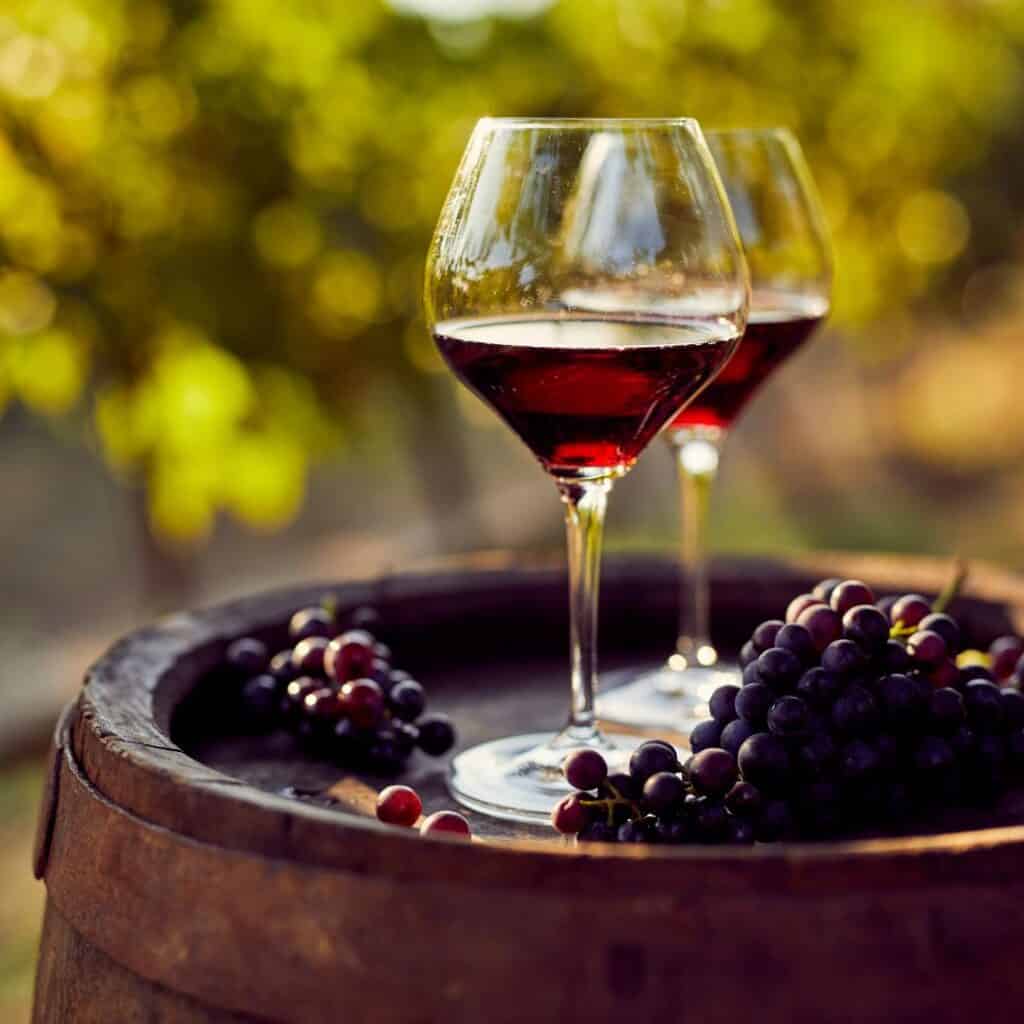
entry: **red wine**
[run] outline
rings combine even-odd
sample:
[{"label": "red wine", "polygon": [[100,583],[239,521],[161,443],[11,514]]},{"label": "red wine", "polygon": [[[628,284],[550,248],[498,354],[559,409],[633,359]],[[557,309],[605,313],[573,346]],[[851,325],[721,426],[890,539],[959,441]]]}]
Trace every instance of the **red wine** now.
[{"label": "red wine", "polygon": [[762,298],[755,294],[747,329],[735,354],[714,382],[707,388],[673,420],[670,429],[694,426],[729,427],[764,381],[798,348],[811,336],[827,311],[823,301],[806,297],[770,295]]},{"label": "red wine", "polygon": [[621,319],[574,315],[443,322],[435,328],[435,341],[451,369],[471,389],[498,412],[554,476],[582,476],[581,470],[625,471],[680,407],[714,376],[731,355],[738,341],[734,326],[725,320]]}]

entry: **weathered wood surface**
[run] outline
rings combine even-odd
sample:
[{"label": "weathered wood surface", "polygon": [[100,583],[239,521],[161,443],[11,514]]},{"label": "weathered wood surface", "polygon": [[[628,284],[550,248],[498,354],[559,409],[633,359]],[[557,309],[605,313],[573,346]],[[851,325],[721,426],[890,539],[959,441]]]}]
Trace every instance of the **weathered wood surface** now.
[{"label": "weathered wood surface", "polygon": [[[1011,966],[1024,943],[1024,824],[931,836],[756,848],[606,848],[579,853],[556,841],[522,837],[471,844],[425,839],[363,818],[357,779],[334,789],[352,812],[280,796],[281,783],[319,789],[325,770],[294,755],[284,739],[232,739],[209,727],[217,708],[191,692],[231,637],[254,628],[272,638],[289,611],[325,590],[316,586],[169,620],[118,645],[90,674],[69,749],[60,757],[55,819],[44,865],[50,905],[37,998],[37,1021],[120,1020],[221,1021],[231,1013],[285,1021],[478,1021],[662,1019],[724,1021],[755,1015],[762,1021],[955,1021],[975,1014],[1015,1021],[1024,1005],[1024,974]],[[383,609],[397,653],[424,679],[438,708],[458,710],[464,743],[557,719],[564,699],[564,582],[558,570],[537,569],[413,577],[339,590],[347,604],[371,600]],[[914,561],[825,559],[809,565],[728,564],[715,576],[714,601],[723,643],[733,645],[758,621],[824,572],[855,574],[888,589],[939,590],[947,567]],[[671,639],[677,581],[670,565],[628,562],[606,573],[603,624],[609,660],[624,662],[657,655]],[[958,607],[982,639],[1024,623],[1024,585],[985,569],[973,577],[976,596]],[[417,782],[440,800],[440,776],[421,766]],[[1001,820],[1024,823],[1024,808],[1010,800]],[[151,984],[153,1016],[132,1017]],[[110,1016],[97,1015],[96,1000],[110,1002]],[[94,977],[112,963],[109,982]]]}]

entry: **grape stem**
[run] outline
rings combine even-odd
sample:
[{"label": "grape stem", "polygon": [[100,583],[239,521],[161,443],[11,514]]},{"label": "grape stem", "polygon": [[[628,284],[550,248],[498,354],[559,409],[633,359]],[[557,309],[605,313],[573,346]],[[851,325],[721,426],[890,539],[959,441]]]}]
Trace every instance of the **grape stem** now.
[{"label": "grape stem", "polygon": [[608,787],[612,793],[612,797],[606,799],[580,800],[580,805],[586,807],[605,807],[607,817],[607,825],[612,826],[614,822],[614,811],[617,806],[629,806],[631,818],[635,820],[640,817],[640,810],[637,803],[626,798],[622,794],[610,781]]}]

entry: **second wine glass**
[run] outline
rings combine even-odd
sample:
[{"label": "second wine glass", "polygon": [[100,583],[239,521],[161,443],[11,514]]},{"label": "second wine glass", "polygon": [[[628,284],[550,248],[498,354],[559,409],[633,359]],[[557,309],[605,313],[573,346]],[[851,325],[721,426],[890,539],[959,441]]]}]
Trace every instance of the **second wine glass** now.
[{"label": "second wine glass", "polygon": [[652,438],[719,372],[734,352],[746,321],[750,284],[727,200],[698,125],[690,120],[549,120],[485,119],[477,125],[442,212],[427,263],[426,314],[440,352],[456,376],[490,406],[532,451],[556,485],[564,506],[568,542],[570,631],[570,712],[564,729],[493,740],[457,755],[450,786],[459,802],[492,815],[519,820],[544,820],[567,787],[559,769],[568,749],[585,746],[601,749],[614,764],[629,750],[597,730],[593,708],[597,681],[597,600],[602,530],[608,493],[615,479],[627,472]]},{"label": "second wine glass", "polygon": [[710,636],[710,592],[707,565],[707,529],[712,486],[717,475],[721,448],[733,423],[767,378],[811,336],[830,308],[831,262],[827,231],[814,184],[797,140],[787,129],[770,128],[707,133],[708,141],[730,200],[750,272],[752,295],[747,329],[740,349],[716,380],[674,418],[664,434],[676,460],[681,508],[680,560],[682,572],[679,627],[676,648],[663,666],[634,677],[603,695],[598,708],[601,718],[634,726],[670,728],[684,732],[708,715],[707,700],[718,685],[740,682],[738,666],[722,662]]}]

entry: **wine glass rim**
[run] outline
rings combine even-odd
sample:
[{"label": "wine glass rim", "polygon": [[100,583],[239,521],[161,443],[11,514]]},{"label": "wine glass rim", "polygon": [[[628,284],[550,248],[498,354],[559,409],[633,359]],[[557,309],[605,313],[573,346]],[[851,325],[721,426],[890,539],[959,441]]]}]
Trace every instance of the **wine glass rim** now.
[{"label": "wine glass rim", "polygon": [[487,116],[479,119],[479,125],[491,124],[502,127],[527,128],[550,128],[564,126],[574,128],[659,127],[683,127],[700,130],[699,120],[691,117],[627,117],[623,118],[601,117],[536,117],[514,116]]},{"label": "wine glass rim", "polygon": [[730,136],[734,137],[741,136],[755,137],[762,136],[790,139],[795,139],[795,133],[787,126],[776,125],[772,126],[747,126],[732,128],[704,128],[705,135],[709,138]]}]

